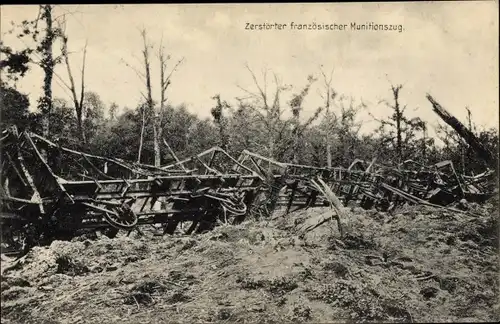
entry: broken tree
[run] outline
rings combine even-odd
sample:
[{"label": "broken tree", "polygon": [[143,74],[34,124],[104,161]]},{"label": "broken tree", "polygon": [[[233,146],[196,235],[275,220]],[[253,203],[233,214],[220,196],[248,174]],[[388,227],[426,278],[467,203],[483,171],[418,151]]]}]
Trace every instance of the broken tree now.
[{"label": "broken tree", "polygon": [[491,168],[496,168],[498,162],[494,155],[484,146],[474,134],[455,117],[446,110],[429,94],[427,94],[427,98],[431,103],[433,107],[434,112],[445,122],[450,126],[471,146],[481,159],[483,159]]}]

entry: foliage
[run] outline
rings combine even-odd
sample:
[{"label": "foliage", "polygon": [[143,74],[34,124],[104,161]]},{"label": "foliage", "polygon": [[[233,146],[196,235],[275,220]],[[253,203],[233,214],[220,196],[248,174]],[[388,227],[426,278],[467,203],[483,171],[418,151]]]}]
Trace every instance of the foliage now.
[{"label": "foliage", "polygon": [[18,128],[23,129],[27,127],[29,123],[29,100],[27,95],[21,93],[15,89],[4,84],[0,84],[0,104],[1,110],[0,128],[5,129],[15,124]]},{"label": "foliage", "polygon": [[6,76],[8,80],[17,81],[19,78],[24,76],[29,69],[29,56],[32,52],[32,49],[26,49],[16,52],[10,47],[6,46],[0,41],[0,53],[6,58],[0,61],[0,70],[4,70]]},{"label": "foliage", "polygon": [[[296,117],[284,118],[275,118],[271,130],[269,124],[250,102],[240,102],[237,107],[226,107],[222,116],[217,116],[220,120],[201,119],[192,113],[183,105],[175,106],[167,105],[160,115],[162,135],[178,157],[182,159],[217,145],[221,146],[221,134],[226,137],[227,151],[235,157],[244,149],[264,155],[269,153],[269,135],[274,139],[274,158],[282,161],[319,166],[326,166],[324,133],[326,128],[330,128],[333,165],[348,167],[356,158],[370,161],[376,156],[379,163],[393,165],[393,159],[397,154],[389,133],[374,135],[360,134],[357,113],[361,108],[351,100],[338,96],[338,102],[332,110],[332,117],[328,120],[323,117],[314,125],[306,121],[297,123]],[[78,134],[76,115],[73,106],[66,100],[55,98],[52,103],[53,108],[49,116],[51,128],[51,139],[56,139],[67,146],[92,152],[96,154],[131,160],[135,160],[139,146],[142,118],[140,105],[135,109],[120,108],[115,104],[106,107],[96,92],[86,92],[84,104],[84,129],[88,140],[87,147],[83,146]],[[414,135],[419,128],[406,131],[405,141],[407,156],[422,163],[429,164],[449,159],[454,163],[457,171],[477,174],[484,171],[486,166],[469,148],[448,129],[443,126],[438,134],[445,145],[440,146],[431,138],[422,139]],[[27,96],[3,84],[1,90],[2,113],[1,128],[15,125],[22,129],[26,128],[41,134],[41,113],[28,112],[29,102]],[[150,122],[146,127],[142,161],[149,164],[154,164],[153,126]],[[493,152],[498,152],[498,132],[493,129],[477,131],[477,135],[481,142]],[[162,160],[164,164],[173,163],[174,159],[165,147],[162,151]],[[302,127],[300,141],[297,146],[295,132],[296,126]],[[220,119],[225,130],[222,134]]]},{"label": "foliage", "polygon": [[[13,125],[45,135],[43,125],[50,125],[49,138],[74,148],[129,160],[137,160],[143,130],[141,162],[155,164],[155,141],[161,148],[161,160],[164,165],[175,160],[163,143],[163,138],[179,158],[185,158],[217,145],[227,150],[231,155],[236,156],[244,149],[281,161],[318,166],[349,166],[355,158],[370,161],[376,157],[379,163],[388,164],[411,159],[426,165],[448,159],[452,161],[458,171],[470,173],[483,172],[486,166],[451,129],[441,126],[438,130],[438,137],[445,145],[441,146],[427,134],[428,125],[419,118],[408,118],[405,113],[404,96],[401,85],[391,86],[392,102],[383,101],[392,111],[386,120],[379,120],[379,127],[372,135],[361,134],[360,111],[370,108],[361,101],[341,95],[331,87],[332,80],[321,71],[325,87],[324,104],[317,108],[308,106],[307,99],[317,79],[316,75],[308,75],[305,83],[296,89],[282,81],[277,74],[273,73],[274,88],[268,90],[268,74],[264,71],[262,80],[246,65],[255,89],[241,89],[243,96],[238,98],[237,104],[231,105],[216,94],[211,119],[201,119],[187,110],[185,105],[174,106],[167,103],[166,89],[170,83],[170,77],[182,60],[175,64],[170,73],[163,71],[159,109],[153,99],[145,96],[146,102],[135,103],[136,109],[120,108],[115,102],[108,106],[102,101],[98,93],[86,90],[82,96],[81,116],[77,116],[75,103],[52,97],[51,80],[54,66],[60,62],[62,57],[52,53],[52,45],[60,39],[67,42],[61,23],[52,16],[53,5],[41,5],[39,15],[34,20],[22,22],[9,31],[27,42],[26,48],[16,50],[0,42],[0,69],[5,77],[1,84],[2,129]],[[38,100],[38,112],[29,112],[29,98],[7,83],[23,78],[33,64],[41,67],[45,73],[43,82],[44,96]],[[474,127],[475,134],[489,150],[498,155],[498,132],[494,129],[477,131]],[[164,56],[161,64],[164,69],[169,56]],[[302,113],[307,110],[313,114],[305,119]],[[159,54],[164,53],[161,45]],[[469,125],[472,125],[469,112]]]},{"label": "foliage", "polygon": [[[447,159],[452,161],[456,169],[461,172],[467,171],[468,173],[477,174],[483,172],[487,166],[483,160],[479,159],[476,153],[450,128],[442,125],[437,128],[438,137],[444,144],[441,150],[437,150],[436,155],[443,159]],[[479,140],[481,144],[485,146],[489,151],[496,155],[498,160],[499,145],[499,135],[497,130],[492,128],[478,131],[474,131],[474,133]]]}]

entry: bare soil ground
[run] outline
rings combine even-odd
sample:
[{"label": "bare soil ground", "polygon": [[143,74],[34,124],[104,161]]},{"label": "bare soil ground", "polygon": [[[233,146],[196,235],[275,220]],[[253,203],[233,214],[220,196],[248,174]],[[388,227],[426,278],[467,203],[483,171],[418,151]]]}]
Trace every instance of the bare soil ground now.
[{"label": "bare soil ground", "polygon": [[210,233],[188,237],[173,236],[157,237],[152,235],[94,239],[76,238],[71,242],[55,241],[51,246],[35,248],[16,263],[11,259],[2,257],[1,323],[113,323],[280,322],[449,322],[498,321],[500,306],[498,298],[498,223],[497,200],[481,206],[470,206],[482,216],[473,217],[420,206],[408,207],[391,214],[363,210],[356,207],[346,208],[349,218],[343,220],[346,228],[345,236],[341,241],[335,222],[326,223],[302,237],[298,231],[304,223],[331,210],[322,208],[298,212],[268,221],[250,221],[238,226],[220,226]]}]

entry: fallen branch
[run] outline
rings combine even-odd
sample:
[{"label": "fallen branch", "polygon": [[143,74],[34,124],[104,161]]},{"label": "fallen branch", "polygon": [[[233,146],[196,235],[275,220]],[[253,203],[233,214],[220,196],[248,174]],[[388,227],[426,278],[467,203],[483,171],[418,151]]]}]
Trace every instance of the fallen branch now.
[{"label": "fallen branch", "polygon": [[[311,183],[315,186],[318,191],[324,195],[324,197],[328,199],[330,203],[330,207],[337,212],[328,219],[336,218],[341,238],[343,237],[343,229],[340,217],[345,218],[345,214],[342,211],[342,205],[340,201],[327,184],[319,177],[317,179],[319,184],[315,181],[311,179]],[[311,228],[305,230],[311,230],[322,224],[328,220],[325,220],[320,222],[315,226]]]}]

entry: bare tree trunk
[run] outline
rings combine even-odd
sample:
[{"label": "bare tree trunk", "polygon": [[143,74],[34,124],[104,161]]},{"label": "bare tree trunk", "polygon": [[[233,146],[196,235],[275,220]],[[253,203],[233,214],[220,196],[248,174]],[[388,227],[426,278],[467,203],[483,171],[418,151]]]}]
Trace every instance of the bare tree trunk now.
[{"label": "bare tree trunk", "polygon": [[299,154],[300,146],[299,148],[300,140],[300,135],[298,129],[299,125],[299,121],[297,119],[293,132],[293,140],[294,142],[292,156],[292,162],[295,164],[299,164]]},{"label": "bare tree trunk", "polygon": [[[85,67],[86,57],[87,41],[85,44],[84,48],[82,65],[81,72],[81,85],[80,98],[78,98],[74,80],[69,60],[68,47],[67,48],[68,38],[66,35],[62,35],[62,42],[61,51],[64,58],[70,84],[65,86],[71,91],[72,97],[77,119],[77,123],[78,133],[83,144],[86,145],[87,141],[83,124],[83,105],[85,89]],[[63,33],[65,26],[65,22],[63,19],[63,24],[60,24],[60,28]]]},{"label": "bare tree trunk", "polygon": [[[42,116],[42,134],[44,137],[48,137],[50,132],[49,117],[52,111],[52,87],[53,71],[55,64],[53,57],[53,51],[52,47],[56,36],[53,29],[52,10],[53,9],[51,5],[40,5],[42,19],[46,22],[45,35],[41,43],[41,66],[44,72],[43,96],[39,101],[39,106]],[[46,158],[46,153],[44,149],[41,154]]]},{"label": "bare tree trunk", "polygon": [[331,139],[331,129],[332,127],[331,122],[330,109],[332,97],[335,97],[335,93],[331,86],[333,75],[333,68],[328,79],[322,69],[321,73],[323,77],[324,85],[326,89],[325,105],[326,133],[325,131],[326,157],[327,167],[330,168],[332,167]]},{"label": "bare tree trunk", "polygon": [[[143,118],[143,126],[141,132],[143,135],[145,124],[150,121],[153,121],[153,138],[155,158],[155,165],[158,158],[159,160],[159,141],[157,131],[154,105],[152,97],[152,90],[150,69],[149,52],[149,46],[147,42],[146,35],[146,31],[142,29],[141,33],[143,38],[144,46],[143,52],[145,73],[145,78],[147,94],[146,101],[146,107],[147,111],[144,111]],[[140,149],[142,151],[142,139]]]},{"label": "bare tree trunk", "polygon": [[402,113],[399,102],[399,92],[402,87],[403,86],[400,85],[396,86],[391,86],[392,88],[394,99],[394,106],[393,108],[395,112],[396,131],[397,133],[396,144],[398,163],[401,163],[403,158],[402,139],[402,128],[401,124],[402,120]]},{"label": "bare tree trunk", "polygon": [[326,145],[326,158],[327,166],[328,168],[332,168],[332,161],[331,150],[331,146],[329,133],[328,131],[325,137]]},{"label": "bare tree trunk", "polygon": [[[469,107],[466,107],[467,113],[468,125],[469,131],[473,134],[475,133],[473,127],[471,113]],[[466,147],[464,147],[465,152],[464,153],[463,173],[466,169],[465,170],[466,165],[465,160],[466,158],[468,162],[469,161],[471,157],[470,151],[471,150]]]},{"label": "bare tree trunk", "polygon": [[292,135],[293,144],[292,149],[292,163],[297,164],[299,164],[299,159],[300,145],[301,135],[299,131],[300,123],[300,113],[302,109],[301,104],[303,103],[299,100],[296,107],[292,107],[292,115],[293,113],[292,122],[293,126]]},{"label": "bare tree trunk", "polygon": [[[167,61],[168,57],[165,57],[163,49],[163,45],[161,42],[159,50],[160,72],[160,112],[158,117],[162,117],[165,110],[165,103],[167,99],[165,94],[168,87],[171,81],[165,79],[165,73]],[[161,166],[161,153],[159,143],[159,141],[162,136],[162,129],[160,124],[161,118],[155,118],[155,125],[154,123],[155,131],[154,149],[155,157],[155,166]]]},{"label": "bare tree trunk", "polygon": [[274,155],[275,147],[274,149],[275,143],[273,128],[269,130],[268,139],[269,157],[270,159],[274,160]]},{"label": "bare tree trunk", "polygon": [[473,133],[474,133],[473,127],[472,124],[471,112],[469,108],[467,107],[466,106],[468,121],[469,130]]},{"label": "bare tree trunk", "polygon": [[140,140],[138,154],[137,162],[140,163],[141,163],[141,157],[143,145],[144,138],[145,122],[145,107],[141,107],[142,122],[141,127]]},{"label": "bare tree trunk", "polygon": [[154,139],[153,143],[154,147],[154,165],[158,167],[161,165],[161,153],[159,143],[159,139],[161,135],[161,131],[157,122],[158,117],[155,116],[153,122],[153,133]]},{"label": "bare tree trunk", "polygon": [[179,60],[167,76],[167,61],[170,57],[169,55],[165,55],[163,44],[163,40],[162,40],[159,47],[158,58],[160,62],[160,111],[157,113],[155,113],[156,116],[154,120],[154,135],[155,137],[154,142],[155,162],[155,166],[161,166],[161,152],[160,141],[162,137],[162,128],[161,121],[163,117],[165,110],[165,105],[167,101],[166,91],[171,83],[170,79],[172,75],[176,70],[178,66],[182,63],[183,59]]},{"label": "bare tree trunk", "polygon": [[146,88],[146,96],[142,91],[141,94],[145,100],[145,104],[141,110],[142,117],[141,136],[138,155],[138,161],[140,161],[144,142],[144,136],[146,125],[152,122],[153,130],[153,138],[154,160],[155,166],[161,166],[161,154],[160,141],[162,137],[162,131],[161,118],[165,108],[165,103],[167,99],[165,94],[167,89],[170,84],[170,78],[171,76],[183,59],[180,60],[171,71],[169,75],[165,77],[166,71],[166,63],[170,56],[165,57],[162,44],[160,44],[159,54],[158,58],[159,58],[161,68],[160,73],[161,77],[160,90],[160,108],[158,112],[155,108],[152,93],[152,88],[150,67],[149,48],[152,46],[147,42],[146,30],[144,29],[140,31],[143,39],[143,54],[145,73],[142,73],[138,70],[125,62],[126,65],[134,70],[134,71],[145,84]]},{"label": "bare tree trunk", "polygon": [[425,164],[427,161],[427,128],[424,123],[423,134],[423,160]]}]

